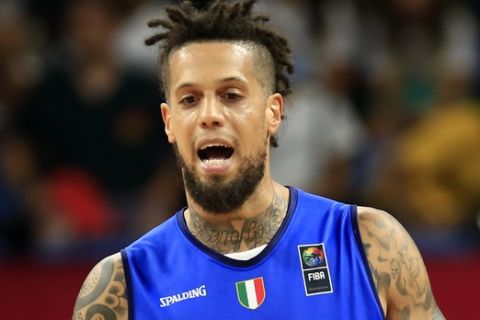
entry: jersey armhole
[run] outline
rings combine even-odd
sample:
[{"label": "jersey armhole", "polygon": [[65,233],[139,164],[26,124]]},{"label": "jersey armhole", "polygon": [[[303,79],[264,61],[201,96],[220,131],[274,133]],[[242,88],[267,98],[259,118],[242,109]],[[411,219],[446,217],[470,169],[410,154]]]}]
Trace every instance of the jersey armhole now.
[{"label": "jersey armhole", "polygon": [[124,272],[127,293],[128,315],[128,320],[134,320],[134,306],[133,285],[131,278],[130,266],[129,264],[128,255],[125,249],[121,249],[121,255]]},{"label": "jersey armhole", "polygon": [[356,244],[357,244],[357,248],[359,252],[362,259],[363,264],[369,280],[371,289],[375,298],[378,307],[383,319],[386,319],[385,311],[381,303],[374,281],[371,269],[370,268],[366,254],[361,237],[360,231],[358,223],[358,211],[356,205],[350,205],[350,214],[351,224]]}]

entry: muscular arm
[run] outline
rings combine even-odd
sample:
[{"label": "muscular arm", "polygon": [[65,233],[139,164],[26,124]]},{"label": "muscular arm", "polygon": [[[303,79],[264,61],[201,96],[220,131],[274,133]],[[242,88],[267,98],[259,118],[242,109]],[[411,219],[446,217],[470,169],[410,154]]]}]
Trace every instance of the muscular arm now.
[{"label": "muscular arm", "polygon": [[116,254],[106,258],[97,264],[88,275],[81,289],[77,298],[72,319],[75,320],[92,320],[96,319],[115,320],[125,320],[128,316],[128,309],[124,271],[120,254]]},{"label": "muscular arm", "polygon": [[434,299],[424,263],[418,250],[412,239],[401,225],[390,215],[382,211],[369,208],[358,207],[358,219],[361,236],[375,284],[378,293],[387,319],[399,319],[403,320],[414,319],[430,319],[440,320],[444,318]]}]

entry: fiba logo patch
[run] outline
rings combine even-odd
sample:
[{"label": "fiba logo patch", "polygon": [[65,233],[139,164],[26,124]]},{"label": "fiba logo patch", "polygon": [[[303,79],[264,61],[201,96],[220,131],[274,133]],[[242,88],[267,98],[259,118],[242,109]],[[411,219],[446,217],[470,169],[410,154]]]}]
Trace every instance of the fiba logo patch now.
[{"label": "fiba logo patch", "polygon": [[309,247],[305,249],[304,248],[302,255],[303,262],[308,266],[311,267],[317,267],[321,266],[324,262],[325,260],[323,250],[317,247]]},{"label": "fiba logo patch", "polygon": [[329,293],[333,292],[333,288],[331,282],[329,269],[324,244],[320,243],[321,244],[315,244],[299,245],[298,248],[299,255],[304,283],[305,291],[307,296],[325,293]]}]

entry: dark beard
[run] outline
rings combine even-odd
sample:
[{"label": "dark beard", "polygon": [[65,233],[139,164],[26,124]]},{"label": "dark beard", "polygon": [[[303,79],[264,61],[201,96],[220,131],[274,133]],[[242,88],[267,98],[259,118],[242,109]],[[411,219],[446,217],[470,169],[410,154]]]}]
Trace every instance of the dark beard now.
[{"label": "dark beard", "polygon": [[256,158],[249,158],[242,164],[236,177],[231,182],[223,182],[222,176],[215,176],[208,182],[202,182],[195,173],[194,169],[187,166],[179,152],[175,144],[174,148],[178,164],[182,170],[184,182],[187,191],[194,201],[204,209],[209,212],[218,214],[231,212],[241,207],[245,202],[253,193],[264,175],[266,158],[266,151],[262,151]]}]

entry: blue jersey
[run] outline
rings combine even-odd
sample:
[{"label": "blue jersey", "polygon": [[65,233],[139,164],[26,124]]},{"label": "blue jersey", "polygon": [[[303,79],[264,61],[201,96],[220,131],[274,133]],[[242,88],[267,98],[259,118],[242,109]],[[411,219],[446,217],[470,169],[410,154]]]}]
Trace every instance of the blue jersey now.
[{"label": "blue jersey", "polygon": [[231,259],[208,248],[191,235],[186,225],[182,210],[164,223],[151,231],[122,251],[129,301],[129,319],[263,319],[369,319],[384,319],[382,308],[373,283],[359,233],[355,207],[310,194],[290,187],[290,199],[286,217],[280,228],[266,248],[258,255],[247,261]]}]

